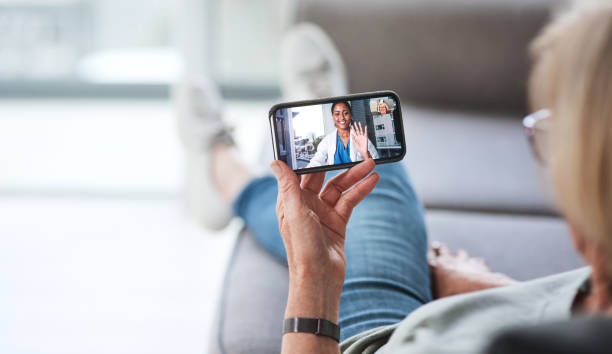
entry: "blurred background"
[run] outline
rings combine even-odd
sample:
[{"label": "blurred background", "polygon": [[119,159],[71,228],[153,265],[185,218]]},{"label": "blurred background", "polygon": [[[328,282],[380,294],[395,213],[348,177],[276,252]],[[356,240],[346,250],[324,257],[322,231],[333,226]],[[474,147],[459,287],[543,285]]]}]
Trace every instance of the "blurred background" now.
[{"label": "blurred background", "polygon": [[185,150],[179,138],[172,96],[175,83],[208,75],[222,92],[224,119],[234,130],[241,158],[257,166],[271,154],[267,113],[271,105],[287,98],[317,97],[389,89],[400,95],[407,154],[402,161],[425,208],[428,237],[486,258],[491,268],[523,280],[576,268],[582,264],[570,243],[567,228],[541,180],[520,121],[527,112],[526,84],[530,66],[528,45],[564,0],[427,0],[374,2],[367,0],[0,0],[0,353],[128,353],[279,352],[280,344],[279,320],[284,312],[288,269],[261,248],[237,219],[221,232],[208,232],[188,215],[184,195],[186,177]]},{"label": "blurred background", "polygon": [[199,353],[204,352],[221,281],[233,239],[241,225],[236,221],[220,233],[207,232],[188,217],[183,202],[184,163],[170,100],[172,86],[187,71],[210,75],[219,86],[227,103],[226,120],[235,126],[240,148],[257,156],[267,145],[267,110],[279,97],[277,54],[281,33],[291,20],[292,2],[284,0],[0,0],[0,353]]}]

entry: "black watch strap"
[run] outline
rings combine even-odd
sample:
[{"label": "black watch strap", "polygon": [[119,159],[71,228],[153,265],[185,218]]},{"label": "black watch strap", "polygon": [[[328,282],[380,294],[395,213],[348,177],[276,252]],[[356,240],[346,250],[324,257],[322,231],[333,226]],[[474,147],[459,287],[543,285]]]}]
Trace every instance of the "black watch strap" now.
[{"label": "black watch strap", "polygon": [[307,318],[293,317],[284,319],[283,334],[292,332],[309,333],[330,337],[339,343],[340,337],[340,327],[336,324],[327,320],[319,318]]}]

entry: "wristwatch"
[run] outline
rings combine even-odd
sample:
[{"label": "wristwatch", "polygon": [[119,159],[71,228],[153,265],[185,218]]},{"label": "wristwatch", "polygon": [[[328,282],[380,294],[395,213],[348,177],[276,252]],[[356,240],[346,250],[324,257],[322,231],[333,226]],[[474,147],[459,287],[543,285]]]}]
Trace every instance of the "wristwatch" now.
[{"label": "wristwatch", "polygon": [[340,337],[340,327],[336,324],[323,318],[309,318],[293,317],[284,319],[283,334],[295,332],[306,333],[310,333],[330,337],[339,343]]}]

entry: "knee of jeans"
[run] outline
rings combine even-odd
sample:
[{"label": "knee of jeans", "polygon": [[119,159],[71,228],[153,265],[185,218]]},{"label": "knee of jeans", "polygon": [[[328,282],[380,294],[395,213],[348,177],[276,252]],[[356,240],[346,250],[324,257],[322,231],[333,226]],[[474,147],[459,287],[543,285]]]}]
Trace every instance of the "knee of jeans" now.
[{"label": "knee of jeans", "polygon": [[345,284],[340,301],[340,316],[339,321],[346,338],[366,330],[380,326],[393,324],[399,322],[415,309],[432,299],[428,288],[430,284],[424,284],[420,287],[393,282],[376,280],[371,280],[352,280]]},{"label": "knee of jeans", "polygon": [[384,165],[376,168],[380,178],[376,187],[373,193],[381,193],[389,195],[393,195],[406,200],[420,204],[420,202],[412,185],[411,181],[406,172],[403,166],[392,166],[397,164],[392,164],[388,166]]},{"label": "knee of jeans", "polygon": [[389,265],[395,267],[413,260],[425,259],[427,248],[427,231],[422,215],[419,210],[395,208],[395,210],[370,212],[366,211],[358,212],[355,218],[349,222],[346,235],[345,248],[348,262],[357,266],[368,268],[378,268],[382,265]]},{"label": "knee of jeans", "polygon": [[382,260],[370,260],[366,262],[351,262],[347,259],[347,266],[345,282],[361,282],[366,285],[372,282],[381,284],[381,286],[385,284],[409,284],[429,282],[429,267],[425,255],[417,254],[411,254],[408,261],[400,259],[400,257],[394,257],[388,261]]},{"label": "knee of jeans", "polygon": [[[380,232],[368,232],[352,235],[347,235],[346,254],[347,269],[346,274],[346,282],[349,286],[391,288],[402,291],[407,290],[414,293],[414,289],[428,288],[430,283],[429,268],[426,257],[427,239],[424,229],[418,228],[405,229],[403,233]],[[422,298],[428,298],[426,292],[418,291]]]},{"label": "knee of jeans", "polygon": [[348,269],[342,293],[345,300],[365,297],[367,294],[371,304],[368,308],[372,310],[380,310],[381,306],[374,306],[389,303],[384,299],[406,299],[406,301],[415,301],[421,303],[425,303],[432,300],[431,281],[428,265],[424,259],[411,266],[410,265],[403,269],[377,268],[364,270],[363,269]]},{"label": "knee of jeans", "polygon": [[377,165],[374,171],[378,173],[383,176],[388,176],[396,178],[400,180],[404,183],[410,184],[411,182],[410,178],[403,164],[399,163],[392,163],[388,164]]}]

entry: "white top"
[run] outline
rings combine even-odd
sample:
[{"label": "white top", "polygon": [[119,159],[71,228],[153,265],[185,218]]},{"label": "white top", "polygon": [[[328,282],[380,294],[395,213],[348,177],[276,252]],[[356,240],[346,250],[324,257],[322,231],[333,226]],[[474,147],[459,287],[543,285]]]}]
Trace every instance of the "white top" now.
[{"label": "white top", "polygon": [[[337,130],[335,127],[334,130],[328,134],[322,139],[317,148],[317,151],[306,167],[308,168],[334,164],[334,156],[336,152],[337,142]],[[354,147],[353,138],[352,140],[352,133],[350,137],[349,152],[350,158],[352,162],[362,161],[364,159],[358,151]],[[368,138],[368,151],[373,159],[379,158],[376,148]]]}]

